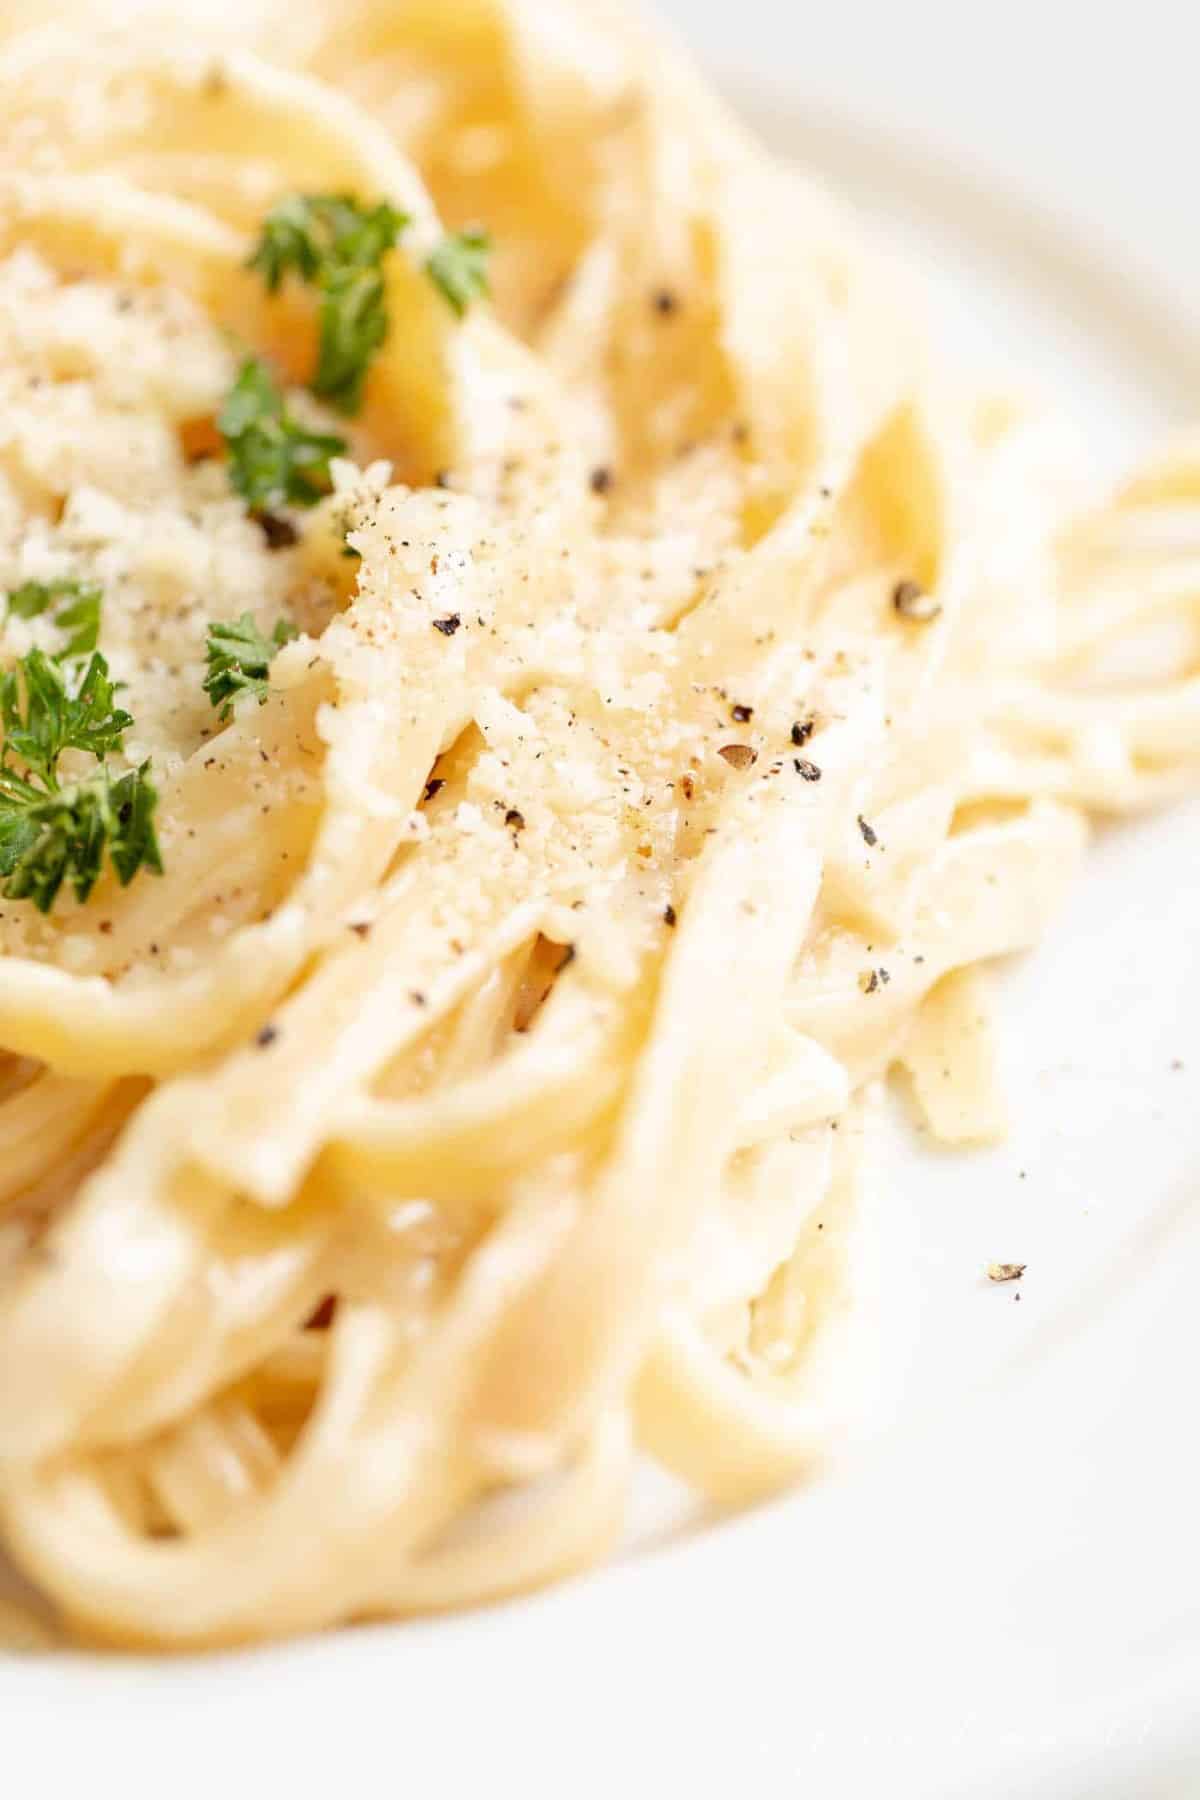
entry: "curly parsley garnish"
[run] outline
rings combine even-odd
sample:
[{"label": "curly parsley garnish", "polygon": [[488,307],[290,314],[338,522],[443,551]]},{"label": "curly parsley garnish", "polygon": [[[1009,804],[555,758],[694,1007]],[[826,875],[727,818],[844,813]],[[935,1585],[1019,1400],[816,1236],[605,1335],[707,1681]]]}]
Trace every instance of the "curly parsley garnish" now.
[{"label": "curly parsley garnish", "polygon": [[276,291],[289,271],[319,291],[319,363],[310,385],[314,393],[348,416],[360,411],[367,371],[390,329],[382,262],[410,221],[407,215],[384,202],[368,209],[349,195],[293,195],[281,202],[267,217],[249,265],[261,273],[269,292]]},{"label": "curly parsley garnish", "polygon": [[457,316],[462,317],[473,299],[489,294],[488,263],[491,247],[489,234],[480,228],[470,228],[446,235],[428,259],[426,266],[427,273]]},{"label": "curly parsley garnish", "polygon": [[329,491],[329,462],[346,451],[345,441],[338,436],[310,431],[287,411],[283,397],[267,366],[256,358],[246,359],[216,421],[228,447],[231,483],[254,510],[267,510],[278,505],[313,506]]},{"label": "curly parsley garnish", "polygon": [[57,661],[68,661],[91,655],[99,642],[102,590],[96,583],[60,578],[48,582],[28,581],[7,594],[7,608],[16,618],[31,619],[52,610],[54,625],[67,634],[67,642],[56,655]]},{"label": "curly parsley garnish", "polygon": [[248,265],[261,273],[270,292],[276,291],[288,272],[295,272],[309,284],[318,284],[330,268],[350,264],[362,266],[377,265],[410,221],[407,215],[385,203],[367,209],[351,195],[296,195],[288,196],[268,214]]},{"label": "curly parsley garnish", "polygon": [[[104,656],[94,652],[72,685],[56,662],[36,648],[0,678],[0,715],[5,733],[0,758],[0,874],[6,899],[30,899],[41,912],[49,913],[64,882],[69,881],[81,903],[87,900],[102,870],[105,851],[123,887],[144,867],[161,874],[162,862],[153,822],[157,798],[148,762],[114,779],[103,762],[107,754],[121,750],[124,732],[134,723],[129,714],[114,706],[114,691]],[[78,780],[59,781],[59,761],[68,749],[91,753],[100,763],[100,769]]]},{"label": "curly parsley garnish", "polygon": [[[314,393],[348,416],[361,409],[365,381],[372,360],[387,338],[389,325],[383,264],[410,222],[409,216],[385,202],[369,207],[347,194],[299,194],[286,197],[268,214],[248,265],[260,273],[269,292],[276,292],[290,273],[317,290],[319,297],[319,343],[317,368],[310,385]],[[446,235],[427,260],[426,273],[459,318],[473,299],[488,293],[487,269],[490,241],[487,232],[474,227]]]},{"label": "curly parsley garnish", "polygon": [[62,753],[70,748],[86,751],[100,759],[122,748],[123,733],[134,724],[129,714],[113,705],[115,691],[104,656],[94,652],[72,692],[61,669],[39,649],[31,650],[15,668],[0,675],[0,716],[5,730],[0,762],[7,766],[14,752],[40,780],[53,786]]},{"label": "curly parsley garnish", "polygon": [[247,611],[234,621],[211,623],[208,628],[206,649],[207,671],[203,686],[223,722],[231,716],[235,702],[244,695],[253,695],[261,706],[267,698],[269,666],[278,649],[298,635],[297,629],[287,618],[277,621],[270,639],[260,632],[251,615]]}]

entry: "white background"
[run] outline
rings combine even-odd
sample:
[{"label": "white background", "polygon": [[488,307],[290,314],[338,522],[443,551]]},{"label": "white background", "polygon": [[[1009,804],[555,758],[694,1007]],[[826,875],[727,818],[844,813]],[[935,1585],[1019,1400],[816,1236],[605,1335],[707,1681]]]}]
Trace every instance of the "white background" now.
[{"label": "white background", "polygon": [[1052,209],[1099,245],[1117,251],[1130,272],[1144,271],[1175,291],[1178,300],[1200,311],[1200,219],[1196,164],[1200,149],[1200,12],[1190,0],[1143,0],[1122,4],[1093,0],[657,0],[657,7],[717,72],[771,76],[813,114],[824,112],[912,137],[957,164],[972,163]]}]

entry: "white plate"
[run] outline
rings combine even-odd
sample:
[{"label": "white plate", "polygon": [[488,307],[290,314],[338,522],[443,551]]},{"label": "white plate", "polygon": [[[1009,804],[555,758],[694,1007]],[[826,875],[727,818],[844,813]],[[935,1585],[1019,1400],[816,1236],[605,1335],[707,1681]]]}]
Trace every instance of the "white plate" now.
[{"label": "white plate", "polygon": [[[1200,886],[1200,806],[1104,835],[1074,901],[1043,949],[1007,974],[1003,996],[1015,1131],[1003,1150],[964,1157],[924,1152],[898,1124],[888,1140],[887,1187],[876,1202],[883,1385],[873,1441],[834,1481],[537,1598],[474,1615],[204,1661],[19,1661],[0,1667],[0,1751],[6,1772],[36,1771],[38,1792],[62,1793],[105,1768],[128,1797],[234,1792],[465,1794],[500,1787],[529,1796],[756,1793],[992,1800],[991,1796],[1176,1796],[1200,1763],[1200,1572],[1193,1549],[1200,1488],[1191,1442],[1200,1313],[1200,1227],[1190,1203],[1200,1152],[1196,916]],[[1062,227],[920,149],[919,137],[831,124],[814,105],[802,116],[763,87],[741,97],[778,146],[826,169],[930,275],[941,336],[956,354],[1029,369],[1063,393],[1110,465],[1171,422],[1197,343],[1171,305],[1123,282],[1120,263],[1081,251]],[[1028,1262],[1020,1295],[982,1280],[994,1260]]]}]

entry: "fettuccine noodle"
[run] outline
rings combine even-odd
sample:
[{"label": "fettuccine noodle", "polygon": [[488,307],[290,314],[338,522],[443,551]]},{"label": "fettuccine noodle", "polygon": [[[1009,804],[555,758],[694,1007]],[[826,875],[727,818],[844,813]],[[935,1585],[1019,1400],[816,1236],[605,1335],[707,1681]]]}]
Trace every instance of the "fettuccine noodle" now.
[{"label": "fettuccine noodle", "polygon": [[[222,1644],[499,1597],[599,1559],[619,1536],[635,1457],[644,1454],[721,1504],[749,1500],[813,1469],[837,1447],[855,1330],[855,1165],[870,1091],[897,1064],[933,1133],[966,1144],[999,1132],[984,966],[1039,939],[1078,868],[1090,819],[1170,799],[1200,775],[1200,453],[1185,441],[1097,508],[1071,436],[1040,404],[964,386],[911,324],[903,283],[824,193],[766,155],[668,46],[610,7],[531,0],[363,0],[277,9],[266,0],[221,16],[100,28],[95,7],[36,9],[0,48],[0,585],[72,575],[104,588],[103,647],[134,721],[120,766],[154,759],[164,872],[53,907],[0,900],[0,1544],[66,1630],[91,1641],[176,1647]],[[264,214],[295,191],[391,201],[412,221],[386,265],[390,324],[330,495],[274,545],[231,486],[212,426],[248,346],[300,391],[314,354],[312,297],[294,282],[271,294],[247,261]],[[285,611],[301,631],[272,661],[268,697],[219,719],[203,690],[206,624],[248,610],[265,633]],[[491,298],[455,315],[424,267],[443,231],[479,221],[492,235]],[[51,628],[10,614],[0,648],[9,667]]]}]

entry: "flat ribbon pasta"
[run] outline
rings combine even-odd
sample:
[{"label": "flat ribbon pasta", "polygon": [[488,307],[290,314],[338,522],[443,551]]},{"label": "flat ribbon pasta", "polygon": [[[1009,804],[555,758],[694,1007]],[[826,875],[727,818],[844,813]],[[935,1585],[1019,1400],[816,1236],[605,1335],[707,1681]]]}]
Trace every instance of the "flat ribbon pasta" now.
[{"label": "flat ribbon pasta", "polygon": [[[933,1133],[963,1143],[1000,1131],[983,966],[1037,941],[1080,864],[1091,814],[1121,813],[1183,792],[1200,774],[1200,458],[1186,438],[1098,504],[1055,418],[940,367],[883,264],[830,197],[762,152],[673,47],[611,5],[499,1],[213,6],[10,7],[0,60],[0,585],[81,580],[104,590],[103,645],[136,722],[123,755],[155,759],[164,874],[55,905],[0,902],[0,1541],[59,1629],[98,1643],[211,1646],[487,1599],[570,1573],[613,1547],[638,1455],[652,1457],[717,1504],[741,1503],[822,1465],[853,1416],[857,1345],[855,1172],[878,1081],[897,1066]],[[410,222],[386,264],[387,330],[351,421],[299,393],[317,344],[313,295],[293,280],[272,295],[247,260],[265,213],[295,192],[391,202]],[[270,360],[309,427],[345,435],[327,499],[284,527],[233,493],[214,422],[247,352]],[[204,694],[206,625],[247,612],[262,635],[293,621],[258,696],[222,718]],[[442,234],[479,221],[494,237],[490,303],[450,307],[428,272]],[[52,645],[49,622],[6,612],[3,666]]]}]

